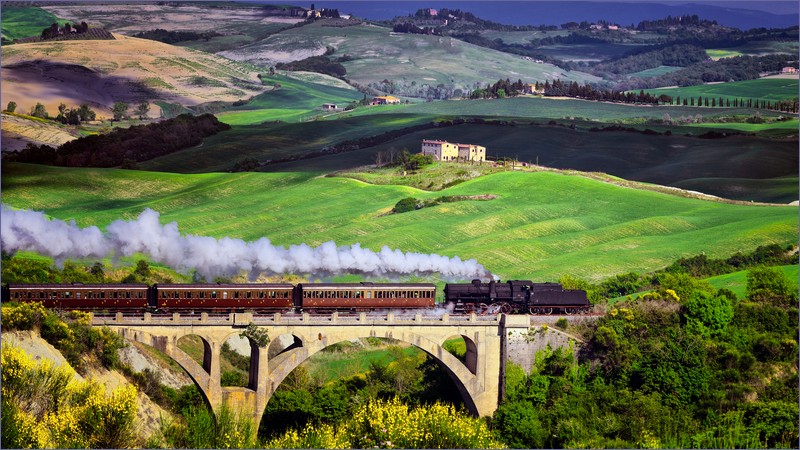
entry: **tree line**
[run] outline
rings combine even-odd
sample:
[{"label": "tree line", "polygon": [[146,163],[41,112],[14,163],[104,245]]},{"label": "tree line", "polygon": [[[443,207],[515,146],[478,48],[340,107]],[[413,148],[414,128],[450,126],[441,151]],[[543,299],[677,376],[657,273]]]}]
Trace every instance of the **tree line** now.
[{"label": "tree line", "polygon": [[[641,91],[639,93],[625,92],[608,89],[597,89],[588,84],[579,84],[575,82],[565,82],[557,78],[552,83],[548,80],[543,84],[537,81],[534,85],[535,90],[545,96],[556,96],[578,98],[596,101],[603,101],[638,104],[657,104],[671,101],[671,97],[665,95],[657,96]],[[478,88],[470,93],[469,98],[473,99],[488,98],[501,98],[517,96],[526,93],[528,85],[520,80],[512,83],[509,79],[501,80],[491,85],[487,84],[486,88]]]},{"label": "tree line", "polygon": [[[537,81],[533,84],[536,92],[546,96],[552,96],[578,98],[587,100],[619,103],[709,107],[744,108],[773,110],[790,113],[798,113],[798,98],[777,101],[753,99],[747,99],[701,96],[675,97],[664,94],[656,95],[641,90],[637,93],[630,91],[626,92],[618,90],[596,88],[589,84],[579,84],[575,81],[565,82],[557,78],[552,83],[548,80],[543,83]],[[508,79],[502,79],[491,85],[487,84],[485,88],[477,88],[469,93],[469,99],[492,99],[518,96],[529,92],[528,85],[520,80],[512,82]]]},{"label": "tree line", "polygon": [[125,128],[117,128],[108,134],[87,136],[65,143],[56,149],[46,145],[38,146],[31,144],[19,152],[8,152],[3,155],[3,160],[71,167],[110,167],[130,165],[200,144],[204,138],[229,129],[229,125],[219,122],[215,116],[208,114],[197,116],[184,114],[175,118],[156,123]]},{"label": "tree line", "polygon": [[195,31],[170,31],[162,29],[152,29],[154,30],[145,31],[134,34],[133,37],[153,40],[169,44],[174,44],[189,41],[194,41],[202,39],[206,41],[214,37],[223,36],[215,31],[208,31],[199,33]]}]

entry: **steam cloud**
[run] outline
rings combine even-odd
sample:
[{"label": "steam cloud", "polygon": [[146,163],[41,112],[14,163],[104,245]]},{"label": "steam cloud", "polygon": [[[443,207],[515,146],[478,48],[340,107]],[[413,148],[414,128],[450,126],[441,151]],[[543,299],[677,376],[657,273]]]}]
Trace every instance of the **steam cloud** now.
[{"label": "steam cloud", "polygon": [[79,228],[74,221],[49,220],[43,213],[29,210],[14,210],[0,204],[0,242],[4,251],[11,253],[19,251],[34,251],[61,261],[68,258],[98,258],[115,255],[128,256],[138,253],[147,254],[154,260],[179,270],[194,269],[207,280],[217,276],[230,276],[244,271],[252,275],[263,273],[299,273],[322,274],[357,273],[380,275],[439,273],[447,277],[458,278],[491,277],[490,273],[474,259],[463,261],[459,258],[400,251],[386,246],[377,252],[362,247],[358,244],[338,247],[332,240],[314,248],[304,244],[285,247],[273,245],[267,237],[250,242],[239,239],[181,235],[176,221],[162,226],[159,222],[159,213],[150,209],[144,210],[135,221],[118,220],[110,224],[104,234],[97,226]]}]

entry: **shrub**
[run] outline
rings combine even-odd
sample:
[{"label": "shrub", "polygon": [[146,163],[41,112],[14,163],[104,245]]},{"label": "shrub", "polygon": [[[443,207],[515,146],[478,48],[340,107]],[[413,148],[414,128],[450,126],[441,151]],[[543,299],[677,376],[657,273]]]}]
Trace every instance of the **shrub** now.
[{"label": "shrub", "polygon": [[133,446],[136,438],[133,423],[136,412],[136,388],[130,385],[120,387],[110,395],[106,395],[104,386],[92,381],[79,381],[73,378],[74,370],[69,366],[54,367],[52,361],[44,360],[35,362],[21,350],[5,344],[2,348],[2,382],[3,388],[2,405],[2,447],[8,448],[125,448]]},{"label": "shrub", "polygon": [[419,201],[411,197],[405,198],[399,201],[394,207],[392,211],[394,213],[402,213],[412,211],[418,209]]}]

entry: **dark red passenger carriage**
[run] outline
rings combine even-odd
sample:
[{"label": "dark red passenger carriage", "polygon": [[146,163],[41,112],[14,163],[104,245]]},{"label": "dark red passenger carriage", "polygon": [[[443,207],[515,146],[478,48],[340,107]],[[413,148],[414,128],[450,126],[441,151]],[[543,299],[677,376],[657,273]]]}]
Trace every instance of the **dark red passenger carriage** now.
[{"label": "dark red passenger carriage", "polygon": [[150,287],[144,284],[119,284],[101,285],[73,283],[75,284],[10,284],[4,290],[3,301],[30,302],[41,302],[44,307],[70,310],[75,309],[142,310],[147,309],[149,297]]},{"label": "dark red passenger carriage", "polygon": [[286,283],[276,283],[274,284],[164,284],[156,286],[157,298],[157,305],[160,310],[208,310],[231,311],[244,310],[267,311],[287,311],[293,309],[293,295],[294,285]]},{"label": "dark red passenger carriage", "polygon": [[307,283],[298,285],[298,295],[301,301],[302,310],[308,312],[338,310],[365,311],[376,309],[434,308],[436,289],[434,284],[406,283],[408,284],[361,282],[363,283]]}]

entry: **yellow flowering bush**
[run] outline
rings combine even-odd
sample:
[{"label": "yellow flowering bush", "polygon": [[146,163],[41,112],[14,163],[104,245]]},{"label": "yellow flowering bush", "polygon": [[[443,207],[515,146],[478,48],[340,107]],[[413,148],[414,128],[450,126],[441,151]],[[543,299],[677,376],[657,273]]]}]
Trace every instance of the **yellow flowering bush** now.
[{"label": "yellow flowering bush", "polygon": [[353,417],[337,427],[326,425],[314,426],[308,425],[300,432],[293,430],[266,443],[266,447],[273,448],[503,448],[502,443],[495,441],[485,422],[479,419],[468,416],[466,412],[458,410],[452,406],[439,403],[412,408],[395,398],[390,400],[373,400],[361,406],[355,413]]},{"label": "yellow flowering bush", "polygon": [[40,323],[41,319],[46,313],[45,309],[40,302],[26,303],[10,306],[3,305],[1,309],[2,317],[2,327],[7,330],[28,330],[32,329]]},{"label": "yellow flowering bush", "polygon": [[337,449],[343,449],[352,448],[343,429],[337,428],[328,424],[323,424],[316,426],[309,424],[300,432],[294,430],[290,430],[281,436],[272,439],[266,442],[264,446],[267,448],[314,448]]},{"label": "yellow flowering bush", "polygon": [[119,448],[131,446],[135,438],[133,427],[133,422],[136,412],[136,388],[131,385],[122,386],[110,395],[106,395],[104,387],[93,381],[79,381],[74,378],[74,369],[66,364],[56,368],[50,360],[35,361],[19,348],[3,345],[0,360],[2,367],[2,446],[22,448]]}]

